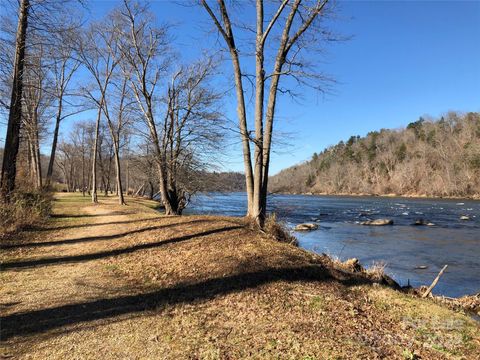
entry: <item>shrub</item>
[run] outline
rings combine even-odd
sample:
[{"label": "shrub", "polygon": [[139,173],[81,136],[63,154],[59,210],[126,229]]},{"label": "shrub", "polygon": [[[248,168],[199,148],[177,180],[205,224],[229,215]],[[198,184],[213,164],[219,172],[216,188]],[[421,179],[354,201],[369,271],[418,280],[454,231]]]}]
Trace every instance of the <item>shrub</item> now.
[{"label": "shrub", "polygon": [[288,244],[298,245],[297,239],[292,235],[290,231],[284,223],[278,221],[275,214],[269,215],[265,221],[264,230],[267,235],[272,238],[278,241],[283,242],[290,243]]},{"label": "shrub", "polygon": [[50,193],[44,192],[32,192],[16,191],[13,195],[10,203],[4,203],[0,204],[0,236],[16,232],[34,225],[49,216],[51,209],[52,198]]}]

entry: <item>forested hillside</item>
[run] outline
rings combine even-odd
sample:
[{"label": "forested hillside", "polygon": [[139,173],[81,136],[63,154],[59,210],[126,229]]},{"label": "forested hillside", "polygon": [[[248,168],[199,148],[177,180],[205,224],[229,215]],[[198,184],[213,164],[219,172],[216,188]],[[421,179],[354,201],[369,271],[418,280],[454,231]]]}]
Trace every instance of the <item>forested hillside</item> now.
[{"label": "forested hillside", "polygon": [[310,161],[285,169],[270,179],[270,192],[333,194],[366,194],[383,195],[387,194],[410,195],[476,197],[480,197],[480,112],[463,114],[451,112],[438,119],[420,119],[409,124],[406,129],[372,131],[364,137],[353,136],[347,141],[328,148],[319,154],[315,153]]}]

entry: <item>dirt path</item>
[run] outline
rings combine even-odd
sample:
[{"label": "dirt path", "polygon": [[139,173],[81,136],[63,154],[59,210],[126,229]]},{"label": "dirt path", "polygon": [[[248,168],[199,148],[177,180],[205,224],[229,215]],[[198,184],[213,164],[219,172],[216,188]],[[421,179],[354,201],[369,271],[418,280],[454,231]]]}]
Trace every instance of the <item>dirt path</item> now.
[{"label": "dirt path", "polygon": [[100,205],[93,206],[79,195],[58,194],[53,218],[44,227],[27,232],[20,237],[2,245],[1,304],[2,356],[6,358],[48,359],[163,359],[204,358],[208,359],[267,358],[403,358],[414,353],[425,359],[458,358],[475,359],[480,349],[479,326],[466,317],[423,300],[415,299],[382,287],[373,287],[350,275],[327,266],[321,258],[288,245],[275,242],[245,227],[239,219],[202,216],[165,217],[145,206],[151,204],[131,199],[126,207],[117,206],[114,199],[102,199]]},{"label": "dirt path", "polygon": [[[60,305],[77,301],[83,301],[104,296],[109,293],[116,294],[119,289],[104,286],[105,282],[105,276],[111,276],[99,261],[74,262],[70,264],[52,262],[50,266],[30,266],[20,267],[25,263],[43,259],[67,258],[84,254],[89,254],[100,249],[110,249],[120,245],[121,234],[128,232],[142,224],[142,220],[131,221],[131,214],[123,214],[119,211],[103,207],[93,207],[89,205],[80,208],[76,216],[80,215],[83,221],[59,221],[68,225],[55,225],[53,230],[47,230],[36,236],[34,243],[38,246],[14,247],[5,249],[4,257],[13,257],[16,261],[9,260],[8,264],[16,264],[11,271],[4,273],[2,280],[5,288],[13,289],[2,297],[3,309],[5,315]],[[63,213],[58,213],[59,219],[74,219]],[[114,202],[109,200],[103,203],[110,203]]]}]

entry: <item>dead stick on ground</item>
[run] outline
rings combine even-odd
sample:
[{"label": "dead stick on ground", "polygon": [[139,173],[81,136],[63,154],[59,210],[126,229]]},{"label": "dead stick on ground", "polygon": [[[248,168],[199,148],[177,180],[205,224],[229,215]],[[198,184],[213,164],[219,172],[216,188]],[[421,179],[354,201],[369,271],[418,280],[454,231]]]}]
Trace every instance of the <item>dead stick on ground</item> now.
[{"label": "dead stick on ground", "polygon": [[426,298],[431,292],[438,282],[440,278],[448,266],[449,265],[445,265],[440,271],[439,273],[430,286],[425,292],[422,296],[422,298]]}]

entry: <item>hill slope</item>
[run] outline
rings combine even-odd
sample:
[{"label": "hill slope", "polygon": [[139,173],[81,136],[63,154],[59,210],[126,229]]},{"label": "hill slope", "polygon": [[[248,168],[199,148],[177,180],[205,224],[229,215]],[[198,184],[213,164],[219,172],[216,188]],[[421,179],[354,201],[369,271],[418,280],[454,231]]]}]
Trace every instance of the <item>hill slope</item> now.
[{"label": "hill slope", "polygon": [[334,194],[362,194],[381,195],[392,194],[412,196],[420,195],[429,196],[480,197],[480,113],[457,114],[452,112],[439,119],[426,120],[422,118],[408,125],[406,129],[372,131],[366,137],[353,136],[346,142],[341,142],[324,150],[319,154],[315,153],[310,161],[285,169],[270,179],[270,188],[271,192]]}]

